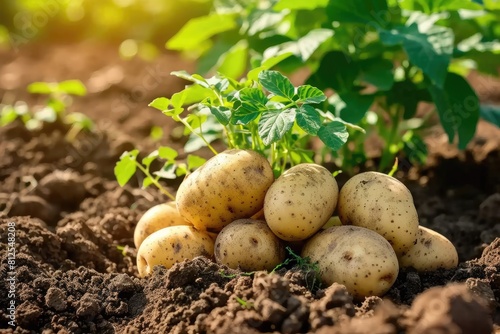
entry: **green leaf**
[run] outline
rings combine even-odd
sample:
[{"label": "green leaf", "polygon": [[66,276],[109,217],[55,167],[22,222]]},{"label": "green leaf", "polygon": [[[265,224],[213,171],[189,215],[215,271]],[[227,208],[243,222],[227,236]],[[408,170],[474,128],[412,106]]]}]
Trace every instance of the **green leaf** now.
[{"label": "green leaf", "polygon": [[309,134],[316,135],[322,124],[321,118],[318,112],[312,106],[308,105],[302,105],[299,109],[296,118],[297,123],[299,126],[301,128]]},{"label": "green leaf", "polygon": [[154,150],[147,156],[142,159],[142,165],[146,167],[146,169],[149,169],[150,164],[157,158],[158,158],[159,154],[158,155],[158,150]]},{"label": "green leaf", "polygon": [[211,113],[215,116],[219,123],[220,123],[225,126],[229,124],[231,117],[231,109],[227,107],[223,106],[209,106],[208,108],[210,109]]},{"label": "green leaf", "polygon": [[114,173],[119,185],[123,187],[130,179],[134,175],[136,171],[136,159],[139,152],[138,150],[133,150],[129,152],[127,151],[122,154],[119,161],[116,164],[114,168]]},{"label": "green leaf", "polygon": [[191,155],[190,153],[187,158],[187,165],[188,170],[194,170],[202,166],[206,161],[206,159],[196,155]]},{"label": "green leaf", "polygon": [[159,171],[155,171],[153,174],[161,178],[166,179],[175,179],[178,177],[177,176],[175,172],[176,166],[174,163],[166,163]]},{"label": "green leaf", "polygon": [[150,136],[153,140],[157,141],[161,139],[162,139],[164,132],[162,127],[154,125],[153,127],[152,125],[150,132]]},{"label": "green leaf", "polygon": [[144,189],[150,186],[154,182],[152,178],[148,176],[147,176],[143,179],[142,184],[142,188]]},{"label": "green leaf", "polygon": [[166,43],[166,47],[171,50],[179,50],[179,51],[196,49],[200,44],[216,34],[231,30],[237,27],[234,14],[211,14],[210,15],[193,18],[184,25],[179,32],[175,35]]},{"label": "green leaf", "polygon": [[267,97],[264,94],[260,89],[251,87],[242,89],[239,93],[239,100],[241,104],[236,110],[233,117],[234,117],[233,122],[235,124],[247,124],[257,118],[260,114],[268,109],[266,105],[268,101]]},{"label": "green leaf", "polygon": [[264,145],[269,145],[274,142],[280,139],[290,130],[294,123],[296,115],[296,109],[287,109],[282,111],[278,110],[267,111],[263,113],[259,121],[258,128],[258,132],[263,141]]},{"label": "green leaf", "polygon": [[57,84],[57,91],[72,95],[80,96],[84,96],[88,93],[87,92],[85,85],[79,80],[67,80],[61,82]]},{"label": "green leaf", "polygon": [[248,56],[248,44],[246,40],[241,40],[230,49],[226,52],[220,57],[216,67],[219,72],[228,77],[236,79],[240,78],[243,74],[247,68]]},{"label": "green leaf", "polygon": [[306,62],[321,45],[326,41],[330,39],[333,35],[333,30],[329,29],[316,29],[309,32],[309,33],[295,41],[286,42],[278,45],[272,46],[265,50],[263,56],[264,59],[268,59],[279,55],[285,53],[291,53],[299,58],[302,62]]},{"label": "green leaf", "polygon": [[247,79],[250,80],[257,80],[258,78],[259,73],[265,70],[268,70],[275,66],[284,60],[290,57],[294,53],[290,52],[285,52],[285,53],[268,58],[262,61],[261,65],[260,66],[253,69],[247,74]]},{"label": "green leaf", "polygon": [[454,140],[455,136],[458,135],[458,145],[459,149],[464,149],[475,134],[477,124],[479,117],[479,100],[476,94],[465,78],[457,74],[451,72],[448,73],[443,89],[435,85],[429,87],[429,91],[437,108],[441,123],[448,137],[451,144]]},{"label": "green leaf", "polygon": [[302,85],[297,88],[298,103],[299,102],[306,104],[315,104],[320,103],[326,100],[326,97],[323,92],[319,89],[310,85]]},{"label": "green leaf", "polygon": [[199,75],[195,74],[192,75],[183,70],[181,71],[174,71],[170,73],[172,75],[194,83],[206,88],[210,88],[209,84],[207,82],[204,78]]},{"label": "green leaf", "polygon": [[338,92],[350,91],[354,87],[354,82],[358,76],[360,70],[358,64],[350,58],[350,56],[340,51],[333,51],[326,54],[322,59],[318,69],[307,79],[306,83],[322,90],[329,88],[331,88]]},{"label": "green leaf", "polygon": [[374,102],[375,96],[370,94],[360,94],[357,92],[345,92],[332,97],[330,101],[335,107],[336,115],[346,122],[354,124],[358,124],[362,120],[366,113]]},{"label": "green leaf", "polygon": [[427,145],[421,137],[414,134],[413,131],[408,131],[403,137],[403,142],[404,144],[403,149],[408,159],[412,163],[421,165],[425,163],[428,155]]},{"label": "green leaf", "polygon": [[270,11],[267,9],[262,10],[253,10],[248,19],[248,24],[249,28],[248,28],[247,32],[249,36],[253,36],[268,29],[273,27],[282,22],[284,17],[289,13],[285,11],[281,12],[276,12]]},{"label": "green leaf", "polygon": [[378,57],[376,58],[371,58],[359,61],[360,73],[359,79],[375,86],[380,90],[385,91],[390,90],[394,82],[393,64],[391,60]]},{"label": "green leaf", "polygon": [[497,126],[498,127],[500,127],[500,106],[494,105],[481,105],[480,108],[480,116],[485,120]]},{"label": "green leaf", "polygon": [[295,92],[295,88],[288,78],[283,75],[277,71],[262,71],[258,77],[261,84],[264,88],[274,95],[284,97],[291,101],[292,101]]},{"label": "green leaf", "polygon": [[158,153],[159,157],[168,161],[173,161],[177,158],[178,154],[178,152],[174,149],[166,146],[162,146],[158,148]]},{"label": "green leaf", "polygon": [[164,97],[158,97],[160,98],[155,98],[152,102],[147,105],[161,111],[163,111],[169,109],[170,105],[170,101],[168,98]]},{"label": "green leaf", "polygon": [[484,8],[480,4],[470,0],[404,0],[400,2],[401,8],[414,11],[421,11],[428,14],[433,13],[444,11],[473,10],[480,10]]},{"label": "green leaf", "polygon": [[55,83],[41,82],[34,82],[30,84],[29,84],[27,88],[27,92],[34,94],[46,94],[46,95],[54,93],[57,91],[57,84]]},{"label": "green leaf", "polygon": [[402,45],[408,56],[410,62],[414,65],[419,67],[437,86],[442,88],[445,80],[452,54],[454,37],[452,29],[438,26],[433,26],[424,32],[420,32],[418,24],[413,24],[409,26],[398,26],[390,30],[384,30],[380,32],[380,40],[386,45]]},{"label": "green leaf", "polygon": [[310,0],[306,1],[302,0],[280,0],[274,5],[273,9],[277,11],[286,10],[312,10],[318,8],[324,8],[328,4],[328,0]]},{"label": "green leaf", "polygon": [[349,134],[344,124],[338,121],[332,121],[321,127],[318,132],[318,136],[331,150],[335,151],[341,148],[346,142],[348,138]]},{"label": "green leaf", "polygon": [[327,7],[328,18],[332,21],[354,23],[366,23],[372,25],[382,25],[387,21],[386,16],[391,14],[388,9],[388,6],[386,0],[353,0],[349,1],[339,0],[330,0]]}]

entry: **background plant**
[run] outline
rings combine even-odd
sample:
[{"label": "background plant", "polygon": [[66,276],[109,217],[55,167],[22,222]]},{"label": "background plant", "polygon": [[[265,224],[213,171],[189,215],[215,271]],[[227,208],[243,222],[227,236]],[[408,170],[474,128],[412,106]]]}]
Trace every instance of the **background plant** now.
[{"label": "background plant", "polygon": [[[464,77],[473,68],[488,74],[497,74],[497,58],[500,52],[499,4],[492,1],[484,1],[378,0],[367,1],[315,0],[308,1],[280,0],[255,1],[247,0],[215,0],[210,14],[192,20],[167,42],[167,48],[198,55],[198,73],[219,72],[229,78],[240,78],[248,69],[256,68],[270,59],[286,55],[277,65],[281,72],[292,74],[303,68],[308,73],[305,82],[324,91],[330,91],[334,94],[324,102],[322,109],[335,117],[353,124],[371,123],[371,128],[384,140],[379,169],[386,170],[398,152],[404,152],[414,162],[422,162],[426,155],[426,149],[419,131],[428,124],[416,113],[420,102],[429,102],[435,105],[439,120],[450,141],[463,150],[474,134],[481,110],[477,95]],[[356,148],[348,147],[344,153],[330,152],[346,168],[366,159],[357,142]],[[498,110],[490,110],[488,120],[497,119]],[[375,111],[377,117],[370,116],[369,110]],[[347,157],[348,149],[356,157]]]}]

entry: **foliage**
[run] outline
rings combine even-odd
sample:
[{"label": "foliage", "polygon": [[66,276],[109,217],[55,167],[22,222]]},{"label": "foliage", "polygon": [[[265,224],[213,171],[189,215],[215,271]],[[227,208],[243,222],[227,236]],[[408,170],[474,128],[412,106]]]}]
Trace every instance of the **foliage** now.
[{"label": "foliage", "polygon": [[[369,1],[315,0],[304,1],[288,0],[215,0],[210,14],[192,20],[167,42],[167,48],[199,55],[198,72],[205,73],[216,71],[231,79],[239,79],[248,69],[252,70],[272,59],[283,58],[275,64],[282,73],[294,73],[300,69],[307,69],[309,75],[305,83],[324,91],[333,89],[334,93],[325,103],[333,118],[364,127],[369,121],[369,110],[373,107],[377,117],[375,123],[370,124],[369,129],[378,133],[385,143],[381,156],[380,170],[388,168],[397,152],[404,151],[411,162],[421,162],[426,157],[426,150],[419,132],[429,124],[416,115],[419,102],[434,102],[440,122],[450,141],[463,149],[473,137],[480,114],[480,104],[477,96],[464,77],[472,67],[489,74],[495,74],[500,47],[500,25],[498,5],[491,1],[474,1],[468,0],[435,2],[430,0],[373,0]],[[354,146],[339,153],[329,152],[333,157],[340,158],[343,167],[347,169],[355,163],[366,159],[359,139]],[[287,120],[293,118],[288,114],[274,115],[278,124],[291,124]],[[282,91],[280,97],[289,98],[286,91]],[[356,156],[346,158],[345,153]],[[280,132],[270,132],[272,136]]]},{"label": "foliage", "polygon": [[[145,188],[154,185],[171,200],[176,200],[174,196],[160,184],[159,179],[173,179],[185,175],[189,172],[199,167],[205,163],[205,159],[195,155],[188,155],[185,163],[176,160],[178,156],[178,152],[170,147],[161,146],[143,158],[138,162],[139,150],[126,151],[121,156],[114,169],[114,173],[120,186],[126,185],[136,173],[138,168],[145,176],[142,180],[142,187]],[[154,161],[159,159],[164,160],[163,164],[157,171],[151,172],[150,169]]]},{"label": "foliage", "polygon": [[[176,121],[185,125],[186,133],[191,136],[184,149],[189,152],[206,144],[216,155],[217,153],[210,143],[216,139],[223,139],[229,148],[252,149],[269,158],[276,175],[280,175],[286,167],[304,162],[313,162],[314,151],[306,148],[312,137],[316,136],[334,152],[344,145],[348,137],[347,128],[362,130],[319,108],[326,100],[324,93],[316,87],[309,85],[294,86],[287,77],[276,71],[262,70],[277,59],[271,59],[269,63],[265,64],[257,70],[250,71],[246,80],[236,81],[221,74],[206,79],[196,74],[190,75],[185,72],[174,72],[173,74],[194,83],[169,98],[163,97],[155,99],[150,105]],[[186,105],[191,105],[187,116],[182,116]]]},{"label": "foliage", "polygon": [[25,103],[19,102],[14,105],[5,104],[5,105],[0,104],[0,126],[5,126],[19,118],[28,129],[32,130],[40,127],[44,123],[51,123],[60,121],[71,126],[66,136],[67,140],[72,141],[81,130],[89,131],[93,130],[94,124],[91,119],[82,113],[74,112],[67,112],[68,107],[71,105],[73,96],[86,96],[86,89],[82,82],[78,80],[68,80],[57,83],[47,82],[34,82],[28,86],[28,92],[47,96],[44,108],[31,113]]}]

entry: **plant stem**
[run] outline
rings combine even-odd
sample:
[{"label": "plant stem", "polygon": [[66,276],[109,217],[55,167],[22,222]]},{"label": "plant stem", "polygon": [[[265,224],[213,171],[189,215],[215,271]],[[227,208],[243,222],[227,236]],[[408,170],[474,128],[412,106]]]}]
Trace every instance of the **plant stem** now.
[{"label": "plant stem", "polygon": [[139,162],[135,161],[136,165],[145,175],[151,179],[152,184],[153,184],[164,194],[169,198],[174,201],[175,201],[175,196],[174,196],[163,187],[149,172],[149,170],[148,170],[142,166]]},{"label": "plant stem", "polygon": [[395,105],[390,109],[391,123],[391,129],[389,134],[387,138],[385,138],[385,146],[383,150],[379,167],[379,171],[384,172],[382,171],[389,166],[390,162],[393,158],[393,154],[391,149],[397,136],[399,125],[402,107],[401,109],[399,105]]},{"label": "plant stem", "polygon": [[180,122],[193,133],[199,137],[216,156],[218,153],[210,144],[204,137],[201,133],[197,133],[190,125],[190,124],[183,119],[177,116],[175,117],[173,117],[175,121],[179,121]]}]

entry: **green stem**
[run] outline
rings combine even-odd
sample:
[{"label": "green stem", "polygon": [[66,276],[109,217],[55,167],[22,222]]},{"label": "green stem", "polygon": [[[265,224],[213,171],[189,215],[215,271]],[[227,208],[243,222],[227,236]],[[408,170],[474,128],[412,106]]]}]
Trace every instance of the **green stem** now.
[{"label": "green stem", "polygon": [[391,124],[391,130],[386,140],[385,146],[383,150],[379,167],[379,171],[381,172],[389,166],[390,162],[393,158],[393,153],[391,152],[391,148],[396,138],[398,131],[398,126],[400,122],[401,110],[402,110],[398,104],[390,108]]},{"label": "green stem", "polygon": [[153,184],[164,194],[169,198],[174,201],[175,201],[175,196],[174,196],[163,187],[158,181],[158,180],[151,175],[147,169],[142,166],[139,162],[135,161],[136,165],[145,175],[151,179],[152,183]]},{"label": "green stem", "polygon": [[177,116],[173,117],[174,120],[180,122],[193,133],[199,137],[216,156],[218,153],[210,144],[204,137],[201,133],[197,133],[190,125],[190,124],[183,119]]}]

